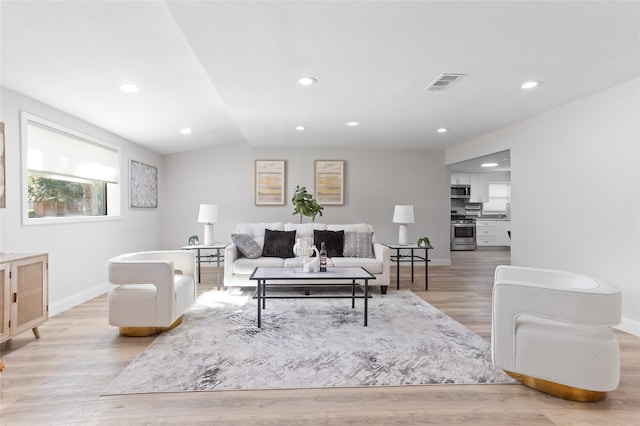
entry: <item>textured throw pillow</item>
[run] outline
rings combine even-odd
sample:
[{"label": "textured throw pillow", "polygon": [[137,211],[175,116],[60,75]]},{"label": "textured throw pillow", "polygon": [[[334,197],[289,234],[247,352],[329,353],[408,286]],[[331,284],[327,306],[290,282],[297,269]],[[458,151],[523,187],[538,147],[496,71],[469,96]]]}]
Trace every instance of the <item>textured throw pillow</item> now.
[{"label": "textured throw pillow", "polygon": [[325,248],[327,252],[327,257],[331,258],[334,257],[343,257],[344,231],[314,230],[314,244],[319,251],[321,248],[321,243],[325,241]]},{"label": "textured throw pillow", "polygon": [[296,231],[278,231],[266,229],[262,256],[267,257],[289,258],[294,257],[293,248],[295,243]]},{"label": "textured throw pillow", "polygon": [[246,234],[231,234],[231,239],[233,243],[238,249],[246,258],[253,259],[260,257],[262,253],[262,250],[258,244],[250,235]]},{"label": "textured throw pillow", "polygon": [[344,257],[369,258],[374,258],[372,244],[373,232],[351,232],[347,231],[344,235],[344,246],[343,253]]}]

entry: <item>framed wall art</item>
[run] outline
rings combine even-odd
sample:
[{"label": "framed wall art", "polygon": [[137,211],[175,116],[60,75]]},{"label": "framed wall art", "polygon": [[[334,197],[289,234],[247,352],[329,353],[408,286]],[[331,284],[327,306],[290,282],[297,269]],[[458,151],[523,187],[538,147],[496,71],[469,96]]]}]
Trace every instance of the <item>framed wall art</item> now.
[{"label": "framed wall art", "polygon": [[285,205],[285,160],[255,160],[255,205]]},{"label": "framed wall art", "polygon": [[134,160],[130,160],[130,207],[135,208],[158,208],[158,177],[157,168]]},{"label": "framed wall art", "polygon": [[318,203],[322,205],[344,205],[344,161],[340,160],[315,160],[315,197]]},{"label": "framed wall art", "polygon": [[6,157],[5,141],[4,130],[4,123],[0,121],[0,208],[6,208],[6,188],[5,183],[6,175],[5,171],[6,163],[5,159]]}]

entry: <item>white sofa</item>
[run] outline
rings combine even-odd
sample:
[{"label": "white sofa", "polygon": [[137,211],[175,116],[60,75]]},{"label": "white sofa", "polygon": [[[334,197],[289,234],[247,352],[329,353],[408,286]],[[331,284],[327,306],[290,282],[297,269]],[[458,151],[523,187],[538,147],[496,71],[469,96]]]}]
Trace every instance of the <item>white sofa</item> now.
[{"label": "white sofa", "polygon": [[[296,231],[296,240],[302,239],[313,245],[314,237],[314,230],[323,231],[343,231],[347,233],[372,233],[372,257],[327,257],[327,267],[346,267],[361,266],[377,278],[369,283],[370,285],[380,287],[382,294],[386,293],[390,278],[390,249],[386,246],[376,242],[372,225],[363,223],[357,224],[333,224],[311,223],[300,224],[276,222],[277,223],[242,223],[237,225],[234,234],[242,234],[250,236],[258,245],[262,249],[264,245],[266,229],[277,231]],[[256,281],[248,279],[256,267],[296,267],[300,266],[300,260],[295,257],[282,258],[261,256],[253,259],[245,257],[234,243],[232,243],[225,248],[224,269],[224,285],[228,287],[256,287]]]},{"label": "white sofa", "polygon": [[196,268],[195,257],[192,251],[176,250],[178,251],[155,251],[124,254],[108,260],[108,280],[113,286],[108,293],[108,324],[119,327],[120,334],[130,336],[145,336],[159,333],[180,324],[182,315],[196,299]]}]

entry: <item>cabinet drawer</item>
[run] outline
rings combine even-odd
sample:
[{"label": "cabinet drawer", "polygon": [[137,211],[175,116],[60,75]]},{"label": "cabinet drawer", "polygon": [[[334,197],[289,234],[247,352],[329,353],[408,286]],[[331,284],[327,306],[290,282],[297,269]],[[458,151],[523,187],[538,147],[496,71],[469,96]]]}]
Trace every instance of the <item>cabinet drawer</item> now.
[{"label": "cabinet drawer", "polygon": [[477,228],[477,233],[478,237],[484,237],[488,236],[491,237],[495,237],[496,235],[496,229],[494,228]]},{"label": "cabinet drawer", "polygon": [[481,227],[488,227],[495,228],[496,226],[496,221],[478,220],[476,220],[476,225],[478,228]]},{"label": "cabinet drawer", "polygon": [[479,246],[495,246],[496,244],[496,238],[495,236],[491,237],[492,236],[486,237],[482,237],[478,236],[476,242],[478,247]]}]

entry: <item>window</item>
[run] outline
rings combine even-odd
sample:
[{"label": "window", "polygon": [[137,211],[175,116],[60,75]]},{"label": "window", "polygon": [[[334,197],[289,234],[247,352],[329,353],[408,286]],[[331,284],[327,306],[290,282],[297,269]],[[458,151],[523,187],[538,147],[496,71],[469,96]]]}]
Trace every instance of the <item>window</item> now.
[{"label": "window", "polygon": [[489,202],[483,204],[483,211],[490,211],[496,213],[507,213],[507,204],[510,203],[510,182],[491,182],[489,185]]},{"label": "window", "polygon": [[58,223],[62,221],[76,221],[97,220],[119,216],[120,202],[119,175],[120,153],[119,149],[90,137],[27,113],[21,114],[22,124],[22,145],[24,162],[23,166],[24,222],[29,224],[38,223]]}]

